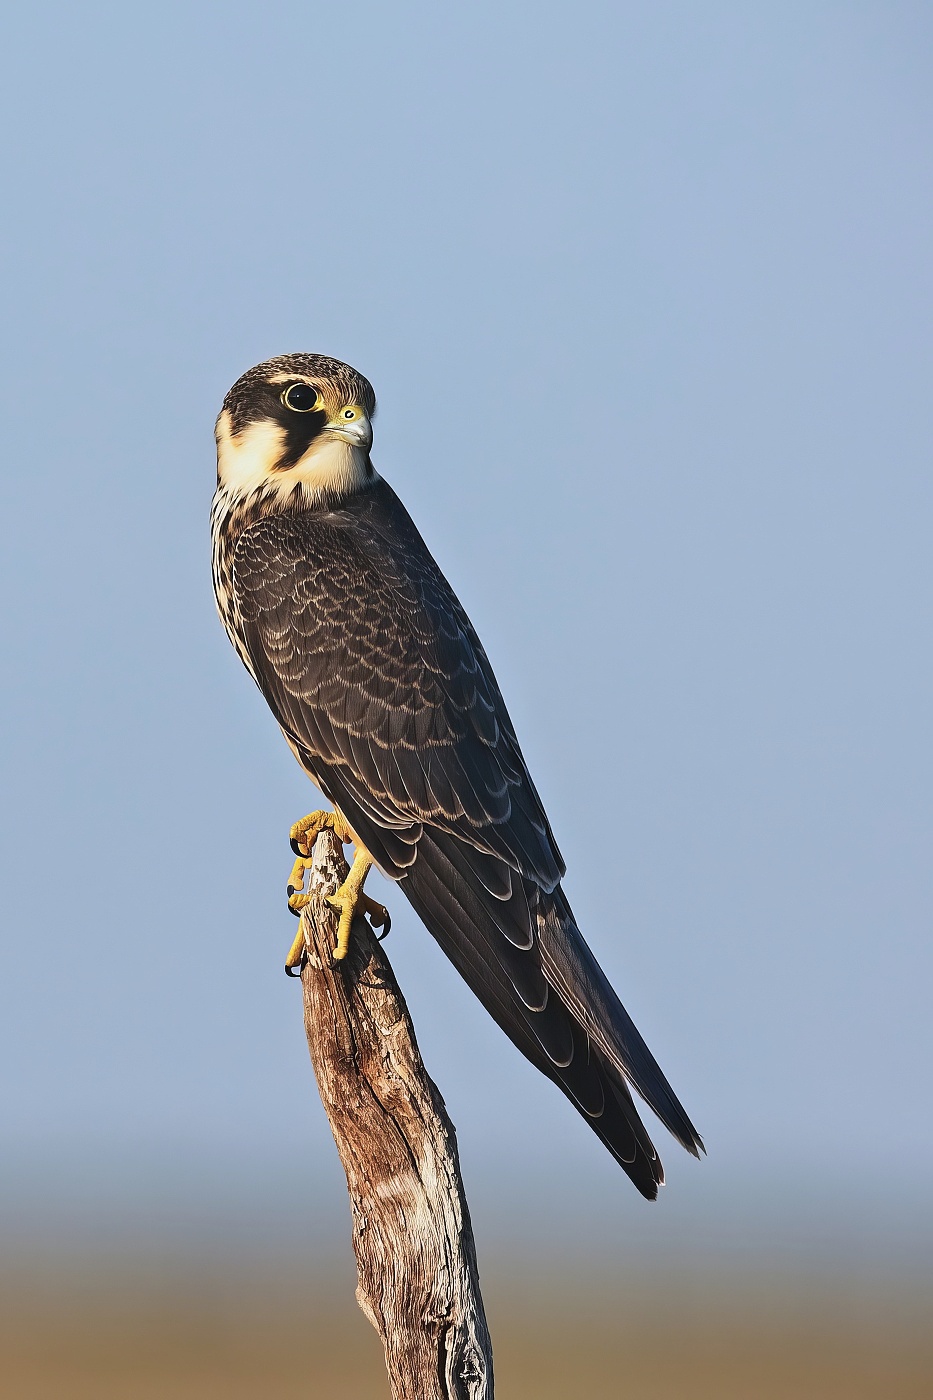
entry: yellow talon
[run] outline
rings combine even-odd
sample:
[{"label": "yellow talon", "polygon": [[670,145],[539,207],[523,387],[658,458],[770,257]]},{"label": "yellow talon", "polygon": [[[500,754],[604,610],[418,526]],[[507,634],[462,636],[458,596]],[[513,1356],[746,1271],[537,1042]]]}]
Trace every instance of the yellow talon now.
[{"label": "yellow talon", "polygon": [[340,910],[337,941],[333,956],[335,961],[341,961],[347,955],[354,918],[359,914],[368,914],[375,928],[385,927],[387,933],[391,924],[387,909],[364,894],[362,887],[366,877],[372,866],[372,860],[364,850],[358,850],[347,878],[335,893],[327,898],[327,902],[333,907]]},{"label": "yellow talon", "polygon": [[287,898],[289,908],[297,917],[309,901],[310,897],[303,889],[307,863],[303,858],[299,857],[294,862],[287,884]]},{"label": "yellow talon", "polygon": [[309,858],[318,835],[325,829],[333,830],[338,839],[344,844],[353,843],[355,839],[346,822],[339,813],[320,810],[311,813],[294,824],[290,830],[290,842],[296,856]]},{"label": "yellow talon", "polygon": [[287,976],[297,976],[291,969],[298,968],[300,972],[306,958],[306,950],[302,931],[300,930],[293,943],[285,960],[285,971]]},{"label": "yellow talon", "polygon": [[388,933],[391,922],[388,910],[361,891],[357,891],[355,897],[352,891],[347,891],[345,886],[341,886],[335,894],[327,897],[327,902],[342,912],[338,928],[338,937],[333,956],[335,961],[341,961],[347,954],[353,923],[356,917],[367,914],[374,929],[385,927],[384,937]]},{"label": "yellow talon", "polygon": [[[391,924],[390,916],[385,907],[373,900],[363,892],[363,884],[373,863],[339,812],[316,811],[295,823],[290,830],[290,843],[296,856],[288,882],[287,891],[289,908],[297,917],[310,901],[310,895],[304,891],[305,876],[309,867],[315,841],[322,830],[331,829],[343,844],[354,843],[358,848],[346,879],[328,902],[340,912],[337,940],[333,956],[336,962],[344,959],[348,951],[353,922],[358,915],[367,915],[374,929],[384,929],[383,938],[388,934]],[[286,974],[294,975],[290,969],[303,967],[306,955],[303,935],[299,931],[286,958]]]},{"label": "yellow talon", "polygon": [[308,897],[303,891],[304,881],[317,837],[323,829],[332,829],[343,845],[354,840],[346,822],[339,813],[320,810],[309,814],[291,827],[289,839],[296,856],[287,885],[288,908],[297,916],[308,903]]},{"label": "yellow talon", "polygon": [[365,894],[361,894],[362,913],[367,915],[374,929],[384,928],[385,932],[382,935],[382,939],[386,937],[391,927],[391,919],[388,909],[384,906]]}]

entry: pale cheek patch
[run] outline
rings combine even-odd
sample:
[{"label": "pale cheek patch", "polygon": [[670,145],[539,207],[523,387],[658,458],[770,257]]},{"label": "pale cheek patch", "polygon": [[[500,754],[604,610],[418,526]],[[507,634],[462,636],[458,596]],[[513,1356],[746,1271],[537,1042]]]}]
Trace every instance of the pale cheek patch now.
[{"label": "pale cheek patch", "polygon": [[267,482],[277,462],[285,451],[286,435],[282,426],[269,420],[249,424],[243,431],[235,436],[231,433],[229,412],[223,411],[217,423],[218,482],[238,497],[247,496]]}]

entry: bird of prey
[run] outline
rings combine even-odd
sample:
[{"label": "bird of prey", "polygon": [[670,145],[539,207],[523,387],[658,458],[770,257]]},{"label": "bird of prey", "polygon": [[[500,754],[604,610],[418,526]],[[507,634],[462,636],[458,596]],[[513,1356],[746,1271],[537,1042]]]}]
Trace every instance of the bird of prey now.
[{"label": "bird of prey", "polygon": [[[372,863],[401,888],[426,926],[491,1015],[528,1059],[564,1092],[646,1198],[654,1199],[663,1180],[662,1164],[632,1101],[634,1088],[686,1150],[698,1157],[702,1141],[579,931],[560,881],[566,870],[490,664],[469,619],[398,497],[376,471],[370,456],[375,398],[371,384],[350,366],[321,354],[299,353],[276,357],[250,369],[229,389],[216,425],[218,472],[212,515],[213,578],[218,609],[230,639],[260,689],[300,764],[335,809],[306,817],[290,830],[295,860],[287,889],[294,912],[308,900],[302,885],[314,841],[324,826],[357,849],[349,874],[332,901],[341,911],[335,958],[345,955],[354,915],[366,913],[375,927],[388,927],[388,913],[362,891]],[[304,948],[299,937],[289,953],[287,969],[300,966]]]}]

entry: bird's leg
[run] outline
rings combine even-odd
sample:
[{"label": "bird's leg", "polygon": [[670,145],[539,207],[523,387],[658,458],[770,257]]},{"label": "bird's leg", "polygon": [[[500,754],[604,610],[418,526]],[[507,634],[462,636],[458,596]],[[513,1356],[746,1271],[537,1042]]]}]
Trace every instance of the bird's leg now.
[{"label": "bird's leg", "polygon": [[[334,958],[339,961],[346,955],[353,920],[358,913],[368,915],[374,929],[384,928],[383,938],[390,930],[390,917],[386,909],[363,893],[363,882],[373,862],[339,812],[316,811],[294,824],[290,831],[290,843],[296,856],[288,882],[287,891],[289,909],[298,917],[311,898],[304,890],[304,880],[313,852],[314,843],[322,830],[331,829],[343,845],[353,843],[358,849],[346,880],[328,901],[342,912]],[[306,955],[303,934],[299,931],[286,958],[285,969],[288,976],[298,975],[291,970],[302,968]]]},{"label": "bird's leg", "polygon": [[335,961],[342,960],[347,954],[354,918],[359,914],[367,914],[374,929],[384,928],[383,938],[388,934],[390,927],[390,917],[386,908],[373,900],[363,892],[363,884],[373,863],[366,850],[359,845],[352,866],[346,878],[334,895],[327,897],[327,902],[340,911],[337,943],[333,955]]},{"label": "bird's leg", "polygon": [[315,841],[322,830],[332,829],[342,844],[355,843],[355,838],[346,821],[339,812],[318,810],[301,819],[291,827],[289,837],[291,846],[296,856],[310,859]]},{"label": "bird's leg", "polygon": [[[289,835],[291,845],[296,857],[287,884],[288,907],[295,916],[300,918],[301,910],[308,904],[310,896],[304,891],[305,874],[309,867],[315,841],[322,830],[332,829],[342,844],[348,844],[354,840],[349,828],[339,813],[318,810],[301,819],[291,827]],[[287,955],[285,962],[286,976],[297,976],[293,969],[301,970],[306,956],[303,934],[299,931]]]},{"label": "bird's leg", "polygon": [[285,960],[285,972],[287,977],[298,977],[305,963],[307,955],[303,934],[300,929],[294,940]]},{"label": "bird's leg", "polygon": [[297,917],[308,902],[309,897],[303,889],[306,872],[309,866],[317,836],[325,829],[332,829],[342,844],[349,844],[355,840],[345,820],[339,813],[320,810],[307,815],[290,828],[290,843],[296,857],[288,880],[287,889],[288,906]]}]

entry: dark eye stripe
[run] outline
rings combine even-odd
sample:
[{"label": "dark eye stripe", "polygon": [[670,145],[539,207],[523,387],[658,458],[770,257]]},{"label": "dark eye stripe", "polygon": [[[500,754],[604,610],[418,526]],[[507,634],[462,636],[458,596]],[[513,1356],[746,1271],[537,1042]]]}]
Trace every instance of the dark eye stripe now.
[{"label": "dark eye stripe", "polygon": [[320,405],[320,395],[317,389],[310,385],[302,382],[288,386],[282,395],[282,402],[288,408],[297,412],[311,412]]}]

